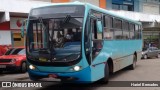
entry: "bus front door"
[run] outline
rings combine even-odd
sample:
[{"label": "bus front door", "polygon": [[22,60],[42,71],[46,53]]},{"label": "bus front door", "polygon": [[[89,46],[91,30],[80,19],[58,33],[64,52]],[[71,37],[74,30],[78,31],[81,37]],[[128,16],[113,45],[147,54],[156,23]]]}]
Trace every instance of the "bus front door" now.
[{"label": "bus front door", "polygon": [[104,72],[101,70],[104,70],[104,66],[105,65],[101,66],[103,64],[99,64],[102,63],[101,55],[100,51],[101,52],[103,46],[102,31],[98,30],[98,26],[99,27],[98,25],[103,25],[102,24],[98,24],[96,23],[102,20],[96,18],[92,18],[90,19],[91,31],[90,35],[91,39],[90,45],[91,47],[91,56],[90,54],[91,58],[91,69],[92,81],[95,81],[100,79],[104,76]]}]

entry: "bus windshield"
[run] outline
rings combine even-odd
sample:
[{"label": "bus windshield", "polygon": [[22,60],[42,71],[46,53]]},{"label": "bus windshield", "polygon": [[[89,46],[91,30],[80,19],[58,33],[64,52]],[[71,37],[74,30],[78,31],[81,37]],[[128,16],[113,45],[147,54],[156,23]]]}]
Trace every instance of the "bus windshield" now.
[{"label": "bus windshield", "polygon": [[[70,15],[69,14],[64,17],[60,17],[54,18],[56,17],[51,17],[47,18],[42,15],[34,14],[37,15],[37,16],[33,18],[33,16],[29,16],[32,17],[29,21],[27,35],[27,41],[26,46],[27,44],[27,48],[28,56],[29,54],[32,58],[33,59],[32,60],[42,62],[67,62],[75,60],[79,58],[81,53],[80,54],[81,48],[81,37],[82,27],[83,17],[77,17]],[[34,60],[33,58],[37,58],[35,59]]]}]

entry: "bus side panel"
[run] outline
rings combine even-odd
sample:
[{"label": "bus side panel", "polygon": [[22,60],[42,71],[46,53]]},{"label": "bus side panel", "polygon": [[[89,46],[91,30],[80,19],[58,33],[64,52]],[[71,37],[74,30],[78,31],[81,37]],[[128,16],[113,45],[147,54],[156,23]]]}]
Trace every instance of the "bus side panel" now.
[{"label": "bus side panel", "polygon": [[[118,41],[106,41],[106,50],[111,52],[108,53],[112,53],[110,57],[112,57],[114,65],[113,64],[114,68],[114,72],[119,70],[123,68],[132,64],[133,62],[133,54],[136,52],[140,52],[142,47],[142,41],[140,40],[118,40],[120,41],[116,40]],[[140,55],[141,54],[137,55],[137,59],[138,59],[142,56]]]},{"label": "bus side panel", "polygon": [[[112,40],[112,41],[109,40],[107,41],[108,40],[104,41],[103,47],[101,51],[97,57],[96,57],[92,63],[92,65],[94,65],[104,62],[106,62],[109,57],[111,57],[113,60],[114,68],[113,66],[114,71],[113,69],[114,72],[119,70],[123,68],[132,64],[133,60],[133,54],[136,52],[140,52],[142,47],[142,41],[140,40],[114,40],[116,41]],[[104,66],[100,66],[99,68],[99,72],[100,70],[102,75],[94,75],[95,78],[104,77]],[[94,72],[95,74],[98,70],[98,67],[94,67],[96,68],[91,68],[92,71],[92,73]],[[137,58],[139,59],[141,55],[139,54]],[[96,69],[94,70],[92,70],[92,69]]]},{"label": "bus side panel", "polygon": [[89,68],[91,68],[91,76],[92,82],[96,81],[104,77],[104,71],[105,63],[99,63],[101,64],[93,65]]},{"label": "bus side panel", "polygon": [[140,53],[142,46],[141,42],[143,41],[139,40],[126,40],[128,41],[123,41],[124,48],[123,53],[122,59],[123,58],[121,62],[120,60],[120,69],[121,69],[132,64],[133,62],[133,58],[135,51],[137,54],[137,60],[139,60],[141,56],[140,55],[141,53],[138,54],[139,51]]}]

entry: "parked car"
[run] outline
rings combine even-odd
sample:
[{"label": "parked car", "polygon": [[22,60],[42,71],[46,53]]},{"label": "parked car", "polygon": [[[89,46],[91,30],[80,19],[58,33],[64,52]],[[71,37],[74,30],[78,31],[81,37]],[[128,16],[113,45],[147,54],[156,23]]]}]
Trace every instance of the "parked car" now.
[{"label": "parked car", "polygon": [[2,73],[4,71],[14,70],[17,71],[17,70],[23,72],[23,73],[26,72],[27,68],[26,62],[26,58],[25,49],[23,48],[11,48],[4,54],[6,55],[0,56],[0,72]]},{"label": "parked car", "polygon": [[160,56],[160,49],[159,49],[156,47],[152,47],[148,48],[144,48],[142,52],[142,58],[147,59],[152,57],[156,57],[159,58]]}]

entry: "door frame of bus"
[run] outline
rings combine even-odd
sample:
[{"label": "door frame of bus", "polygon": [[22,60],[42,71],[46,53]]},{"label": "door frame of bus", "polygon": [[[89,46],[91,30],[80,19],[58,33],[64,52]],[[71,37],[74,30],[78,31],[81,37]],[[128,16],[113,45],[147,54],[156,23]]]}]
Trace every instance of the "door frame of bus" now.
[{"label": "door frame of bus", "polygon": [[[91,40],[90,41],[91,52],[90,53],[91,63],[92,63],[94,59],[93,56],[93,48],[94,44],[93,46],[92,32],[92,25],[91,20],[96,20],[96,27],[97,31],[102,33],[103,35],[102,24],[102,20],[101,19],[97,17],[92,14],[90,14],[90,26],[91,24],[90,31],[91,29],[90,33],[91,32],[89,36]],[[100,26],[102,27],[99,27]]]}]

